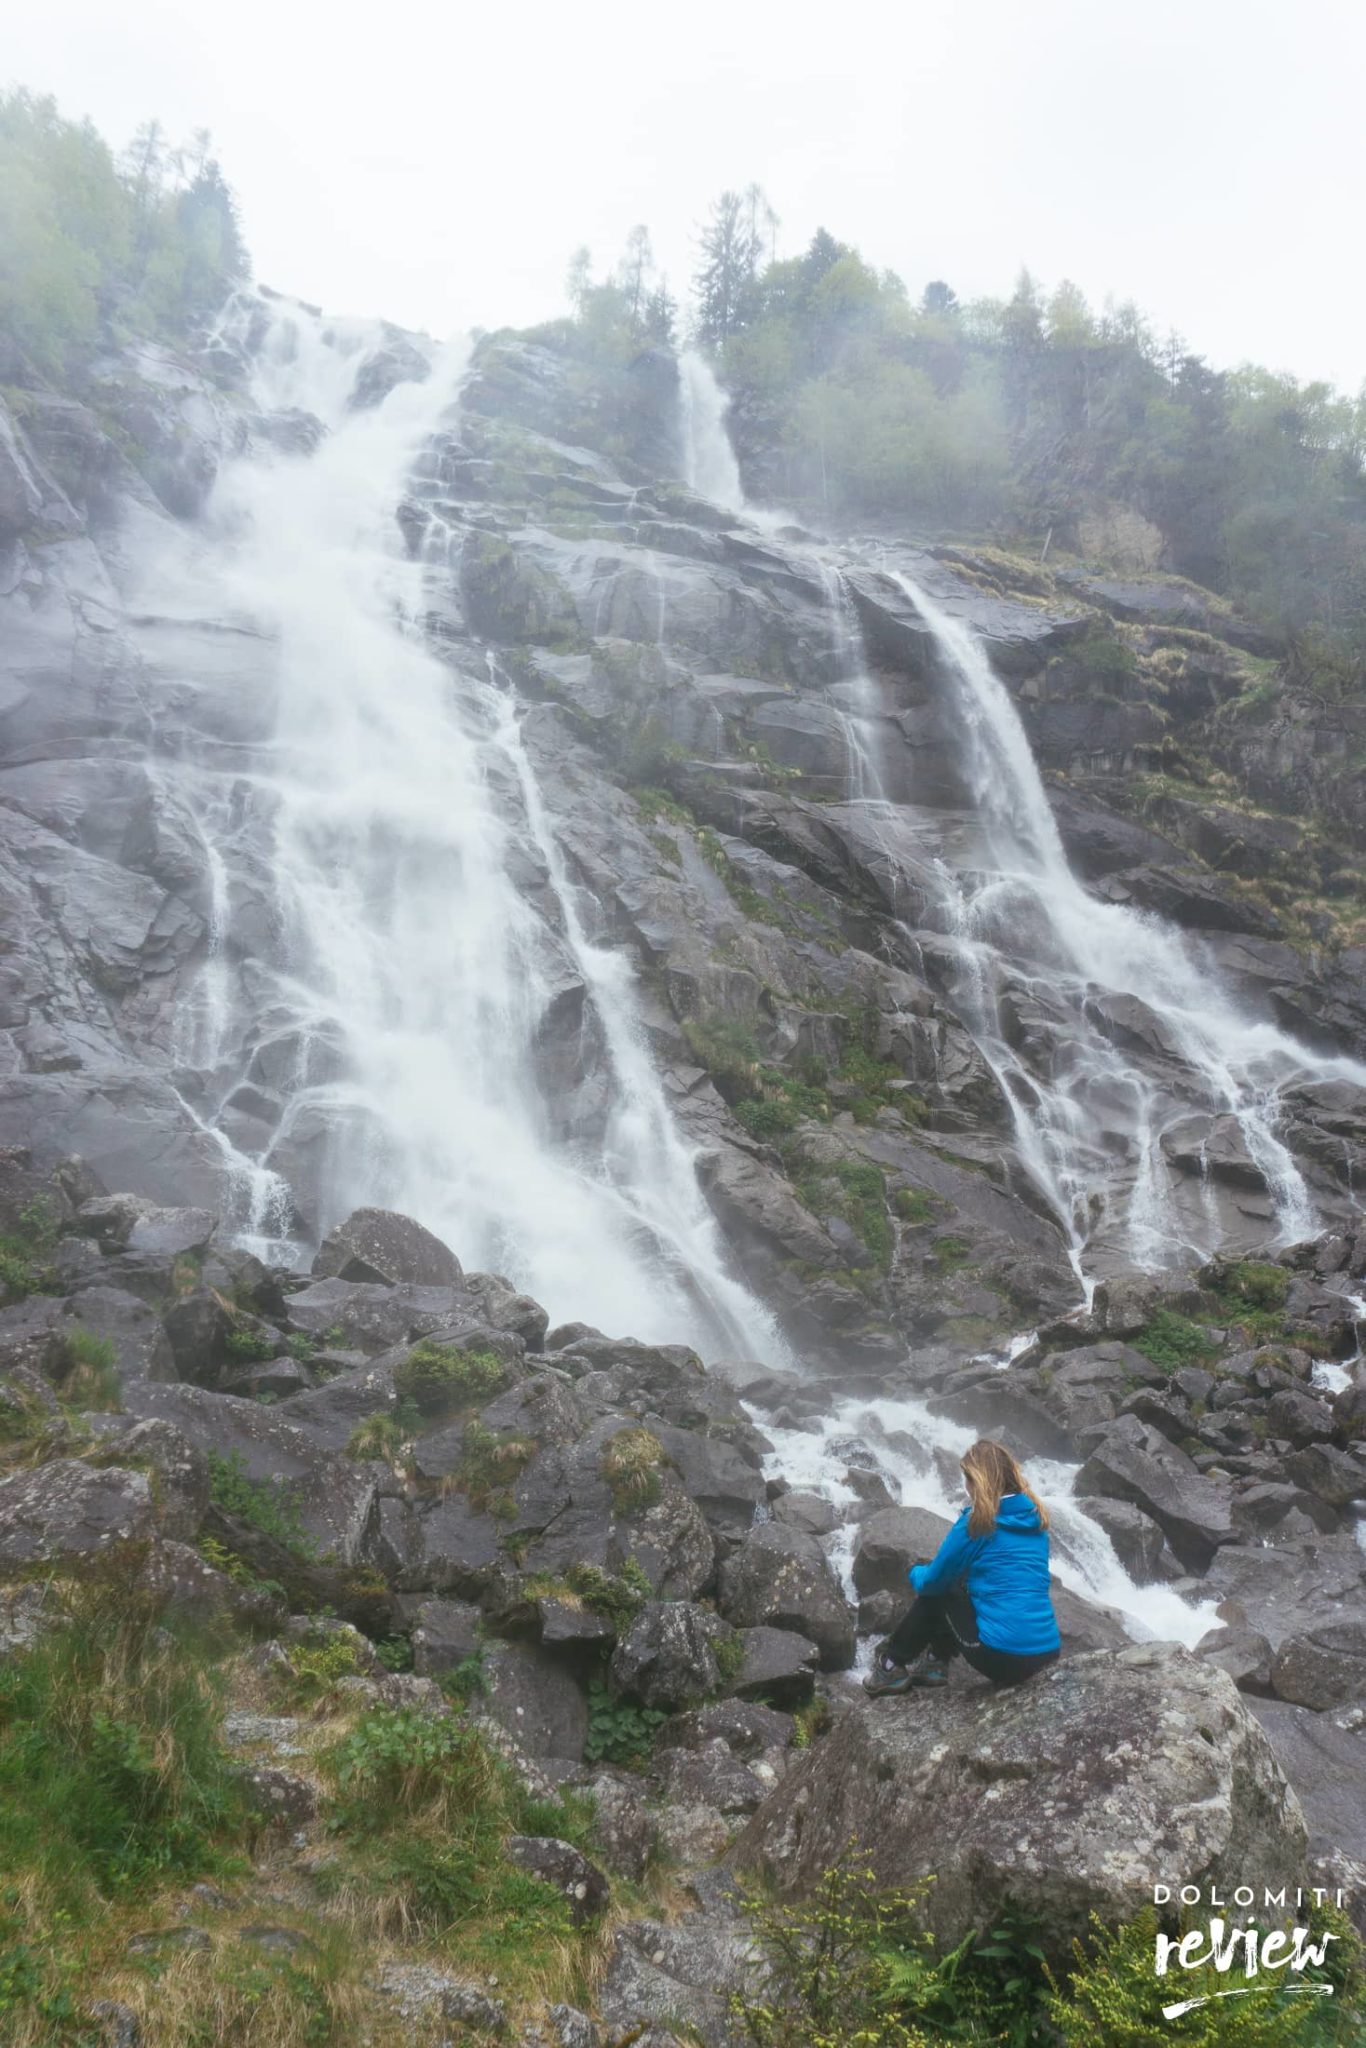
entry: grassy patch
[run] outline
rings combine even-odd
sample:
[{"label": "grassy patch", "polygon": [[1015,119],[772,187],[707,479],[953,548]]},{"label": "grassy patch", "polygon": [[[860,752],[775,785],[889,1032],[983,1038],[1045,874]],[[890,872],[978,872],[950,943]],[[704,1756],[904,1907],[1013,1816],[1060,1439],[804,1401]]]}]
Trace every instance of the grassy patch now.
[{"label": "grassy patch", "polygon": [[424,1416],[441,1414],[486,1400],[503,1386],[507,1377],[504,1361],[493,1351],[474,1348],[464,1350],[425,1340],[414,1347],[394,1372],[394,1387],[401,1401],[411,1400]]},{"label": "grassy patch", "polygon": [[610,1487],[615,1508],[623,1513],[641,1510],[653,1505],[660,1497],[659,1471],[667,1459],[664,1446],[652,1432],[642,1427],[630,1427],[617,1432],[604,1447],[600,1465],[601,1474]]},{"label": "grassy patch", "polygon": [[456,1480],[473,1504],[479,1507],[487,1507],[492,1497],[508,1487],[535,1455],[538,1447],[534,1439],[517,1437],[515,1433],[494,1431],[473,1420],[465,1427]]},{"label": "grassy patch", "polygon": [[1159,1309],[1142,1331],[1129,1340],[1134,1348],[1156,1365],[1170,1373],[1186,1366],[1203,1364],[1216,1352],[1217,1346],[1206,1327],[1172,1310]]},{"label": "grassy patch", "polygon": [[117,1368],[117,1354],[112,1341],[75,1324],[64,1338],[65,1362],[57,1390],[65,1406],[81,1411],[116,1412],[121,1408],[121,1390]]},{"label": "grassy patch", "polygon": [[838,1216],[844,1220],[866,1246],[873,1264],[884,1272],[890,1264],[893,1247],[893,1230],[886,1203],[885,1176],[880,1168],[868,1161],[843,1161],[798,1169],[794,1183],[799,1199],[817,1217]]}]

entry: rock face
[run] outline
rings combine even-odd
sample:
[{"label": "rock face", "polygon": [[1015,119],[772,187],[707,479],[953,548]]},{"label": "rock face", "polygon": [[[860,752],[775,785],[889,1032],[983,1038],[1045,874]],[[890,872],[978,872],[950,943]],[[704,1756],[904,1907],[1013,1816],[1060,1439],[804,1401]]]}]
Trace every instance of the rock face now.
[{"label": "rock face", "polygon": [[327,1235],[311,1264],[314,1277],[394,1286],[402,1283],[438,1287],[458,1285],[462,1278],[461,1264],[445,1244],[410,1218],[387,1210],[359,1209]]},{"label": "rock face", "polygon": [[736,1845],[736,1863],[763,1871],[784,1890],[806,1887],[855,1840],[886,1885],[908,1884],[935,1874],[925,1910],[939,1937],[951,1944],[1008,1903],[1045,1911],[1049,1936],[1063,1946],[1093,1911],[1123,1919],[1159,1871],[1182,1883],[1291,1883],[1306,1861],[1306,1824],[1267,1741],[1226,1676],[1171,1645],[1149,1645],[1071,1658],[1024,1687],[996,1694],[978,1687],[860,1705],[785,1780]]}]

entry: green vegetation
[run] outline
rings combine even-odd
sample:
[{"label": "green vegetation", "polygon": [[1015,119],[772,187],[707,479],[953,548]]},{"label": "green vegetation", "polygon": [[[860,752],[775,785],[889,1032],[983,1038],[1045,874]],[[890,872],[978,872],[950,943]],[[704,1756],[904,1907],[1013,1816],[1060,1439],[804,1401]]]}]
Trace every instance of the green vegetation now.
[{"label": "green vegetation", "polygon": [[653,1596],[653,1586],[635,1558],[628,1558],[615,1576],[590,1563],[580,1562],[571,1566],[566,1576],[566,1585],[589,1609],[604,1616],[621,1631],[630,1625],[643,1602]]},{"label": "green vegetation", "polygon": [[414,1712],[377,1709],[365,1715],[324,1758],[336,1795],[329,1823],[339,1854],[330,1879],[340,1889],[364,1888],[378,1932],[397,1936],[459,1934],[461,1961],[519,1979],[531,1968],[546,1970],[558,1949],[573,1957],[567,1904],[555,1890],[508,1862],[502,1844],[509,1833],[548,1834],[571,1840],[583,1837],[585,1812],[567,1800],[537,1801],[524,1790],[512,1770],[475,1727],[461,1717],[431,1718]]},{"label": "green vegetation", "polygon": [[[748,1997],[732,2000],[733,2016],[755,2048],[935,2048],[942,2042],[987,2048],[1163,2048],[1170,2042],[1237,2048],[1343,2048],[1359,2039],[1362,1989],[1359,1945],[1342,1916],[1324,1916],[1319,1932],[1334,1931],[1342,1940],[1329,1954],[1340,1959],[1305,1974],[1334,1981],[1333,1999],[1298,1997],[1265,1978],[1244,1999],[1215,2001],[1172,2022],[1161,2017],[1162,1990],[1153,1968],[1156,1918],[1150,1909],[1119,1930],[1097,1924],[1063,1972],[1049,1967],[1039,1923],[1016,1911],[943,1954],[923,1928],[921,1910],[927,1889],[895,1891],[880,1887],[869,1864],[853,1852],[800,1901],[782,1904],[752,1890],[742,1900],[765,1972]],[[1183,1998],[1228,1990],[1229,1978],[1207,1967],[1180,1973]]]},{"label": "green vegetation", "polygon": [[115,1412],[121,1407],[121,1391],[117,1367],[117,1353],[111,1341],[77,1324],[72,1326],[64,1339],[65,1361],[58,1384],[59,1397],[65,1406],[78,1411]]},{"label": "green vegetation", "polygon": [[535,1455],[538,1447],[534,1439],[520,1438],[510,1432],[494,1432],[475,1420],[465,1426],[460,1459],[456,1475],[459,1485],[475,1506],[484,1507],[497,1504],[494,1498],[511,1484]]},{"label": "green vegetation", "polygon": [[48,372],[60,372],[109,331],[117,339],[161,335],[173,338],[214,311],[247,268],[233,198],[203,133],[184,148],[171,149],[157,122],[146,124],[119,163],[90,123],[63,120],[52,100],[16,89],[0,95],[0,328]]},{"label": "green vegetation", "polygon": [[401,1401],[411,1401],[424,1416],[443,1414],[486,1400],[501,1388],[507,1376],[503,1361],[492,1351],[476,1348],[462,1349],[425,1340],[414,1347],[394,1372],[394,1388]]},{"label": "green vegetation", "polygon": [[606,1762],[629,1768],[639,1768],[648,1759],[657,1731],[668,1717],[664,1712],[616,1700],[600,1683],[589,1687],[588,1706],[588,1734],[585,1749],[586,1760],[591,1763]]},{"label": "green vegetation", "polygon": [[241,1452],[226,1454],[211,1451],[207,1453],[211,1501],[224,1512],[250,1525],[305,1561],[316,1555],[316,1546],[305,1530],[286,1484],[277,1480],[258,1482],[249,1479]]},{"label": "green vegetation", "polygon": [[1187,1365],[1198,1365],[1208,1360],[1218,1348],[1207,1328],[1197,1322],[1169,1309],[1159,1309],[1142,1331],[1130,1340],[1134,1348],[1156,1365],[1171,1373]]},{"label": "green vegetation", "polygon": [[599,1470],[611,1489],[615,1509],[620,1513],[629,1513],[647,1508],[660,1499],[659,1469],[667,1461],[664,1447],[656,1436],[645,1427],[629,1427],[616,1433],[604,1446]]},{"label": "green vegetation", "polygon": [[829,1164],[796,1166],[794,1184],[799,1198],[812,1213],[822,1218],[839,1217],[860,1237],[877,1269],[886,1270],[890,1265],[894,1242],[893,1227],[887,1210],[885,1176],[872,1162],[843,1160]]},{"label": "green vegetation", "polygon": [[892,1199],[892,1207],[899,1220],[916,1227],[932,1224],[945,1206],[941,1199],[922,1189],[903,1188],[896,1191]]},{"label": "green vegetation", "polygon": [[262,1363],[280,1356],[282,1345],[277,1334],[266,1329],[240,1324],[230,1331],[226,1339],[226,1348],[232,1359],[245,1363]]},{"label": "green vegetation", "polygon": [[25,1298],[31,1294],[57,1291],[56,1280],[49,1263],[60,1233],[55,1208],[50,1202],[41,1199],[27,1205],[21,1212],[14,1227],[0,1237],[0,1303],[6,1304]]},{"label": "green vegetation", "polygon": [[[416,1432],[400,1408],[393,1411],[376,1411],[355,1425],[346,1444],[346,1456],[359,1461],[376,1460],[396,1465],[404,1454]],[[420,1427],[420,1420],[416,1407],[412,1405],[412,1416]]]},{"label": "green vegetation", "polygon": [[314,1624],[305,1640],[290,1644],[288,1655],[294,1681],[291,1690],[302,1700],[314,1699],[330,1691],[340,1679],[364,1675],[366,1662],[362,1643],[351,1631],[325,1628]]}]

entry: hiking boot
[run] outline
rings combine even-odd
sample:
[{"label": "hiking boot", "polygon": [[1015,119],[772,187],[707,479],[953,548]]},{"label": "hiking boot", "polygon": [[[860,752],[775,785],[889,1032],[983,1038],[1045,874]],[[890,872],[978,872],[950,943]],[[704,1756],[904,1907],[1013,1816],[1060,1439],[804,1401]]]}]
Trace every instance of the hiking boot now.
[{"label": "hiking boot", "polygon": [[865,1691],[872,1696],[896,1696],[913,1690],[941,1687],[949,1682],[949,1674],[942,1661],[928,1651],[923,1653],[907,1668],[880,1657],[869,1675],[863,1682]]}]

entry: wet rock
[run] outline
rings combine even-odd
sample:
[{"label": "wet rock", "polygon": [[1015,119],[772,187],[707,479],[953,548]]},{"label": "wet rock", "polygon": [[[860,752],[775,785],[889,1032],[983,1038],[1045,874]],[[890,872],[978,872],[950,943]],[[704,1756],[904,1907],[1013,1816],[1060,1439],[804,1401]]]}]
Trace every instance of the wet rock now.
[{"label": "wet rock", "polygon": [[1165,1554],[1169,1556],[1162,1528],[1144,1510],[1128,1501],[1091,1497],[1084,1502],[1086,1515],[1108,1535],[1120,1563],[1138,1585],[1152,1583],[1161,1576],[1160,1567]]},{"label": "wet rock", "polygon": [[907,1572],[914,1563],[932,1559],[952,1524],[947,1519],[928,1510],[912,1507],[887,1507],[872,1515],[859,1529],[852,1567],[853,1584],[862,1597],[886,1591],[904,1604],[911,1598]]},{"label": "wet rock", "polygon": [[1361,1601],[1366,1557],[1350,1537],[1271,1546],[1262,1543],[1222,1546],[1200,1591],[1219,1602],[1219,1613],[1229,1624],[1249,1625],[1263,1632],[1275,1647],[1288,1636],[1302,1632],[1309,1621],[1337,1621],[1353,1613]]},{"label": "wet rock", "polygon": [[1234,1541],[1229,1488],[1201,1476],[1189,1457],[1154,1428],[1132,1416],[1121,1416],[1087,1458],[1076,1479],[1078,1498],[1102,1497],[1132,1502],[1153,1518],[1162,1529],[1176,1556],[1192,1570],[1206,1570],[1220,1544]]},{"label": "wet rock", "polygon": [[0,1481],[0,1565],[13,1567],[95,1557],[125,1546],[147,1542],[155,1528],[155,1505],[146,1473],[114,1467],[96,1468],[77,1460],[61,1458]]},{"label": "wet rock", "polygon": [[744,1994],[752,1960],[748,1940],[736,1930],[695,1920],[669,1925],[652,1921],[628,1922],[617,1931],[599,1995],[601,2018],[611,2028],[640,2028],[653,2024],[685,2027],[708,2048],[731,2048],[738,2036],[729,2016],[728,1998]]},{"label": "wet rock", "polygon": [[761,1625],[739,1631],[745,1657],[738,1674],[726,1690],[740,1700],[758,1700],[782,1709],[798,1709],[812,1698],[820,1657],[816,1644],[790,1630]]},{"label": "wet rock", "polygon": [[479,1703],[479,1714],[498,1723],[530,1758],[581,1761],[588,1732],[587,1705],[582,1691],[563,1663],[535,1646],[498,1643],[486,1652],[483,1664],[483,1690]]},{"label": "wet rock", "polygon": [[613,1690],[648,1707],[667,1710],[688,1706],[716,1692],[722,1680],[717,1648],[734,1640],[734,1631],[716,1615],[685,1601],[650,1601],[641,1610],[614,1651],[609,1670]]},{"label": "wet rock", "polygon": [[602,1915],[610,1901],[610,1887],[602,1871],[579,1850],[566,1842],[555,1838],[514,1835],[507,1840],[506,1851],[511,1860],[558,1891],[567,1901],[574,1925],[583,1925]]},{"label": "wet rock", "polygon": [[418,1608],[412,1632],[414,1672],[419,1676],[433,1678],[453,1670],[467,1659],[477,1654],[480,1645],[478,1608],[468,1602],[433,1598],[423,1602]]},{"label": "wet rock", "polygon": [[422,1225],[399,1213],[373,1208],[359,1208],[327,1234],[312,1262],[313,1277],[393,1286],[403,1283],[438,1287],[459,1286],[463,1270],[453,1252]]},{"label": "wet rock", "polygon": [[1284,1460],[1287,1477],[1332,1508],[1346,1508],[1359,1499],[1366,1498],[1366,1459],[1327,1443],[1312,1443],[1296,1451]]},{"label": "wet rock", "polygon": [[1272,1647],[1267,1638],[1253,1629],[1234,1626],[1210,1630],[1196,1645],[1196,1654],[1221,1668],[1242,1692],[1264,1694],[1271,1692]]},{"label": "wet rock", "polygon": [[801,1633],[819,1647],[822,1669],[844,1669],[854,1661],[855,1621],[830,1565],[814,1538],[772,1522],[758,1525],[721,1568],[719,1604],[723,1615],[738,1627],[772,1626]]},{"label": "wet rock", "polygon": [[1366,1699],[1366,1622],[1359,1617],[1316,1624],[1304,1633],[1287,1637],[1280,1645],[1271,1667],[1271,1688],[1280,1699],[1320,1712]]},{"label": "wet rock", "polygon": [[658,1734],[657,1747],[662,1750],[672,1747],[697,1749],[719,1739],[734,1753],[748,1763],[770,1751],[787,1749],[796,1726],[792,1716],[759,1704],[726,1699],[673,1717]]},{"label": "wet rock", "polygon": [[1173,1645],[1151,1644],[1068,1659],[1025,1687],[997,1693],[951,1688],[925,1696],[910,1715],[899,1701],[860,1701],[787,1775],[736,1846],[739,1867],[763,1870],[783,1891],[807,1890],[850,1840],[857,1840],[883,1885],[908,1885],[934,1874],[924,1910],[940,1941],[954,1942],[1014,1901],[1043,1918],[1046,1940],[1062,1955],[1093,1912],[1120,1920],[1158,1866],[1191,1883],[1287,1884],[1305,1867],[1305,1823],[1264,1734],[1225,1675]]},{"label": "wet rock", "polygon": [[1316,1875],[1328,1861],[1345,1857],[1366,1865],[1366,1735],[1344,1725],[1344,1717],[1330,1712],[1317,1713],[1279,1700],[1256,1698],[1247,1703],[1268,1736],[1279,1763],[1300,1801],[1308,1827],[1310,1861],[1318,1880],[1336,1886],[1336,1878]]}]

